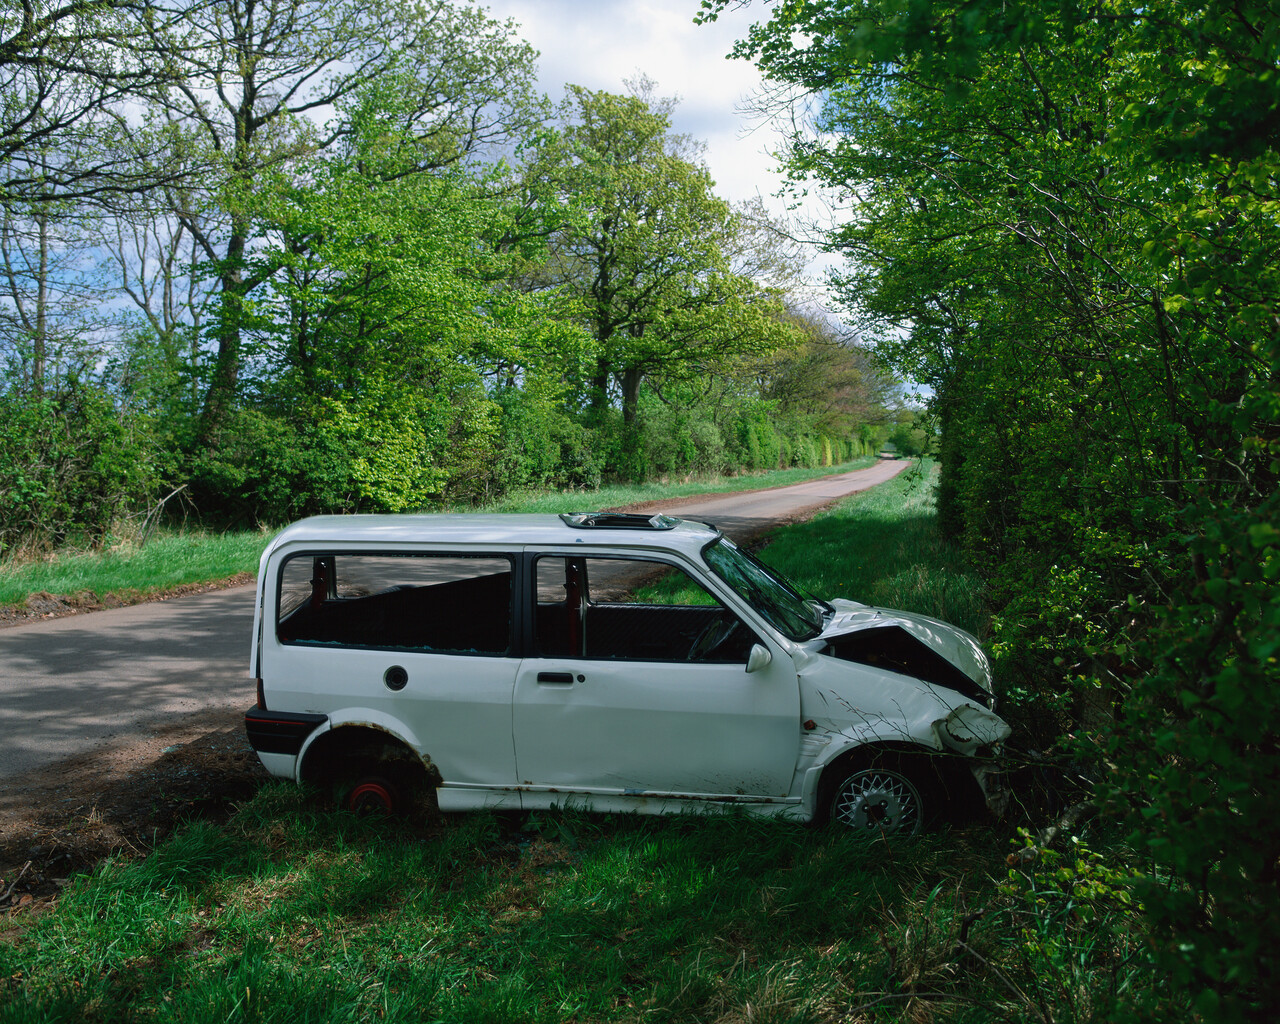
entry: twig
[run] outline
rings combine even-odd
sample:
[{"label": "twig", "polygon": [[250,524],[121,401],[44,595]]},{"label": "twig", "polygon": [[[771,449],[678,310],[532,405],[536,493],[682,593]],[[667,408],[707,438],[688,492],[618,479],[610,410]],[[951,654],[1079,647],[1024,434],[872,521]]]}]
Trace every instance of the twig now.
[{"label": "twig", "polygon": [[0,897],[0,902],[5,902],[10,898],[17,885],[22,879],[32,864],[32,861],[28,860],[21,870],[18,875],[5,893],[3,897]]},{"label": "twig", "polygon": [[174,490],[157,504],[155,508],[149,513],[143,525],[141,535],[138,544],[140,548],[145,546],[151,532],[158,522],[159,517],[168,501],[187,488],[187,484],[184,483]]}]

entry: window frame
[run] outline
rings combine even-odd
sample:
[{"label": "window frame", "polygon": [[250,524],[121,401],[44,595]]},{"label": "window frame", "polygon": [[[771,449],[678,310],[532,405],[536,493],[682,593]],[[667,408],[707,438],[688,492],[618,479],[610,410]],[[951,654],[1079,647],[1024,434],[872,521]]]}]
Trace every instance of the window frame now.
[{"label": "window frame", "polygon": [[[713,599],[714,605],[658,605],[635,603],[636,608],[703,608],[732,616],[751,637],[753,644],[763,644],[759,628],[712,587],[696,563],[686,564],[667,550],[627,551],[626,552],[558,548],[526,550],[524,586],[521,593],[526,609],[523,633],[524,657],[544,660],[591,661],[607,661],[612,663],[734,665],[745,664],[745,660],[687,662],[668,658],[650,659],[625,657],[599,658],[586,653],[562,654],[548,654],[540,651],[537,640],[538,588],[537,561],[545,558],[649,563],[678,571]],[[591,598],[591,575],[588,570],[584,599],[588,607],[627,607],[627,602],[602,601]]]},{"label": "window frame", "polygon": [[[375,548],[303,548],[286,553],[277,563],[274,585],[274,599],[270,633],[278,647],[330,650],[384,651],[399,654],[437,655],[444,657],[518,658],[523,656],[522,601],[525,560],[519,550],[434,549],[414,550]],[[342,558],[368,558],[498,560],[505,561],[509,567],[510,577],[506,650],[499,652],[472,650],[453,650],[385,644],[357,644],[288,640],[280,634],[281,612],[286,569],[294,559],[313,560],[317,558],[330,558],[340,567]]]}]

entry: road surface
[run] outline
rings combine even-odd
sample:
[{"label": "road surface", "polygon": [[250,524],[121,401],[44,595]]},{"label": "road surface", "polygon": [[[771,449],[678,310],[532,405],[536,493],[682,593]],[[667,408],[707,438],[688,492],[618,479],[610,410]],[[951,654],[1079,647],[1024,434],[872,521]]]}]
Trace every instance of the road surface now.
[{"label": "road surface", "polygon": [[[123,744],[153,733],[197,712],[248,708],[255,698],[248,672],[254,588],[247,586],[0,629],[0,781],[106,745]],[[735,539],[744,539],[892,477],[909,465],[903,461],[882,461],[873,467],[783,488],[676,500],[645,507],[712,522]]]}]

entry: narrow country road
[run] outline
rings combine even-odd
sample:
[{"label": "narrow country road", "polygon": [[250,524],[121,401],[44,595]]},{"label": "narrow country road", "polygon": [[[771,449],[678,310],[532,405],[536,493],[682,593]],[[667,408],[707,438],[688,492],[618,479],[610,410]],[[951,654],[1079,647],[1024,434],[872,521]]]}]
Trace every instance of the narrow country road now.
[{"label": "narrow country road", "polygon": [[[127,744],[199,712],[246,709],[254,699],[248,668],[254,587],[248,586],[0,629],[0,805],[14,796],[3,781],[102,746]],[[735,539],[748,537],[891,478],[909,465],[906,461],[883,461],[867,469],[770,490],[679,499],[646,507],[712,522]]]}]

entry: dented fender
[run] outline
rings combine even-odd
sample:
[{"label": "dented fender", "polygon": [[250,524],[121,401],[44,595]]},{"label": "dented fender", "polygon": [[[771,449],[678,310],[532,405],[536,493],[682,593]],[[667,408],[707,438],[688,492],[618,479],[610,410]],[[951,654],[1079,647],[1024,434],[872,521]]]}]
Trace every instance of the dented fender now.
[{"label": "dented fender", "polygon": [[814,654],[803,660],[799,675],[805,731],[797,771],[797,783],[805,813],[815,812],[819,782],[824,769],[844,755],[859,748],[877,745],[920,748],[921,752],[954,753],[968,758],[997,747],[1011,734],[1011,728],[995,713],[969,701],[960,693],[916,679],[860,664]]}]

